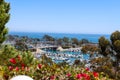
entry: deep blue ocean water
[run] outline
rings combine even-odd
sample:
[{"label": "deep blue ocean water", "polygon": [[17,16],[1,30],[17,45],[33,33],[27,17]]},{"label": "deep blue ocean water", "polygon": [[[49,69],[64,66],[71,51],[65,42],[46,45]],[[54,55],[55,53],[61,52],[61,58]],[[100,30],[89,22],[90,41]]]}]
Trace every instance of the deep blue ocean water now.
[{"label": "deep blue ocean water", "polygon": [[72,38],[76,38],[80,40],[81,39],[87,39],[91,42],[97,43],[99,38],[102,36],[105,36],[108,40],[110,36],[111,35],[105,34],[78,34],[64,33],[45,33],[31,32],[9,32],[9,34],[13,35],[26,36],[33,38],[42,38],[45,34],[46,36],[46,34],[51,36],[55,38],[60,38],[67,37]]}]

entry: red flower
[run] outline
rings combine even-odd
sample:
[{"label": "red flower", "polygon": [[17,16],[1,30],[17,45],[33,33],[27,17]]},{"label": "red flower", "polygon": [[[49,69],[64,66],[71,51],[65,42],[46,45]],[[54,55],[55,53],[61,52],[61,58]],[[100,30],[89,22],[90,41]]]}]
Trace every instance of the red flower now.
[{"label": "red flower", "polygon": [[91,69],[87,68],[84,70],[88,71]]},{"label": "red flower", "polygon": [[90,76],[88,74],[82,73],[81,74],[77,74],[76,78],[79,79],[90,80]]},{"label": "red flower", "polygon": [[25,67],[25,64],[23,63],[20,65],[23,67]]},{"label": "red flower", "polygon": [[50,80],[54,80],[55,78],[55,76],[50,76]]},{"label": "red flower", "polygon": [[84,73],[81,73],[82,78],[83,77],[86,77],[88,75]]},{"label": "red flower", "polygon": [[90,76],[88,74],[82,73],[81,76],[86,80],[90,80]]},{"label": "red flower", "polygon": [[65,75],[68,77],[70,77],[72,75],[69,73]]},{"label": "red flower", "polygon": [[81,79],[82,77],[82,75],[81,74],[77,74],[76,77],[77,79]]},{"label": "red flower", "polygon": [[97,72],[93,72],[94,77],[98,77],[99,74]]},{"label": "red flower", "polygon": [[85,79],[86,80],[90,80],[90,76],[88,74]]},{"label": "red flower", "polygon": [[15,58],[11,58],[9,61],[14,64],[16,64],[16,62]]},{"label": "red flower", "polygon": [[19,71],[19,68],[17,67],[14,69],[17,71]]},{"label": "red flower", "polygon": [[38,64],[38,68],[41,69],[42,68],[42,64]]},{"label": "red flower", "polygon": [[9,66],[9,68],[8,66],[9,70],[13,70],[13,66]]}]

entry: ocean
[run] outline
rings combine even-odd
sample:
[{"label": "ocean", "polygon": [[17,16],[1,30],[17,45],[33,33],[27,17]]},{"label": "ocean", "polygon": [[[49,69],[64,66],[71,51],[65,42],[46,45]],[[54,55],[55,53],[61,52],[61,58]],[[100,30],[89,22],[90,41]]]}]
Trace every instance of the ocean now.
[{"label": "ocean", "polygon": [[102,36],[106,37],[108,40],[110,37],[110,35],[108,34],[79,34],[65,33],[46,33],[32,32],[9,32],[10,35],[16,35],[23,36],[27,36],[33,38],[42,38],[45,34],[46,36],[46,34],[51,36],[57,39],[60,38],[67,37],[72,38],[76,38],[80,40],[83,39],[87,39],[91,42],[96,43],[98,43],[98,39]]}]

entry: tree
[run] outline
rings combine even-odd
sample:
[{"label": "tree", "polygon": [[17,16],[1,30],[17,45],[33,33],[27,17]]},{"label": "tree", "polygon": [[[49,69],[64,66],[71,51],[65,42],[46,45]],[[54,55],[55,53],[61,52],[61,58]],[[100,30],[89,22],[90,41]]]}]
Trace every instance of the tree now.
[{"label": "tree", "polygon": [[78,45],[79,44],[79,40],[76,38],[72,38],[71,41],[72,39],[72,43]]},{"label": "tree", "polygon": [[10,41],[12,41],[16,38],[12,35],[8,35],[8,40]]},{"label": "tree", "polygon": [[63,40],[65,43],[69,43],[69,38],[68,37],[64,37]]},{"label": "tree", "polygon": [[27,51],[28,49],[28,47],[25,42],[21,39],[22,40],[17,40],[15,44],[15,48],[18,50],[23,51]]},{"label": "tree", "polygon": [[[116,31],[112,33],[110,37],[110,40],[112,41],[110,41],[106,39],[104,38],[106,37],[101,37],[99,40],[99,41],[100,55],[101,53],[104,57],[105,58],[109,58],[108,62],[109,60],[110,62],[110,58],[107,56],[109,53],[110,57],[114,57],[115,60],[113,62],[113,67],[117,68],[115,70],[116,80],[119,75],[117,75],[117,72],[119,72],[119,68],[120,58],[120,32],[118,31]],[[106,61],[105,61],[106,63],[105,64],[109,63]],[[114,63],[115,61],[115,65]]]},{"label": "tree", "polygon": [[81,50],[83,54],[84,53],[87,53],[89,51],[92,53],[94,53],[98,51],[98,47],[90,45],[87,45],[83,46]]},{"label": "tree", "polygon": [[86,39],[81,39],[79,42],[79,44],[83,44],[88,43],[90,42]]},{"label": "tree", "polygon": [[111,40],[112,45],[111,43],[111,47],[113,50],[114,51],[117,53],[115,55],[117,56],[115,57],[119,59],[120,57],[120,32],[118,31],[117,31],[113,33],[112,34],[110,38]]},{"label": "tree", "polygon": [[55,40],[52,36],[46,35],[44,35],[43,38],[45,41],[55,41]]},{"label": "tree", "polygon": [[116,64],[115,65],[116,69],[115,73],[116,77],[117,80],[117,71],[119,71],[118,68],[119,70],[118,66],[119,68],[120,58],[120,32],[119,31],[115,31],[115,33],[114,31],[110,37],[111,41],[111,48],[113,52],[113,54],[115,57],[116,61],[115,62]]},{"label": "tree", "polygon": [[120,40],[120,32],[118,31],[116,31],[112,33],[110,37],[110,38],[112,42],[113,45],[116,40]]},{"label": "tree", "polygon": [[58,40],[57,38],[57,43],[58,45],[62,45],[63,41],[63,39],[59,38]]},{"label": "tree", "polygon": [[108,46],[110,46],[110,44],[109,40],[105,39],[105,37],[101,36],[103,37],[100,37],[99,41],[100,53],[101,54],[104,56],[107,56],[108,55],[107,50]]},{"label": "tree", "polygon": [[6,24],[9,20],[10,16],[9,12],[10,6],[11,5],[3,0],[0,0],[0,45],[4,42],[6,38],[6,34],[8,33],[8,30],[5,25],[6,25]]}]

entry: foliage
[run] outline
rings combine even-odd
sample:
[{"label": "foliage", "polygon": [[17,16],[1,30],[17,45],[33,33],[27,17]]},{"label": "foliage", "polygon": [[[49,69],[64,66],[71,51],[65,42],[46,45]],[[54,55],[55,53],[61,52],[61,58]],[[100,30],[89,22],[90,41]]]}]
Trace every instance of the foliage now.
[{"label": "foliage", "polygon": [[15,43],[14,45],[16,46],[16,49],[25,51],[26,49],[27,51],[27,46],[25,45],[29,43],[32,44],[35,48],[37,45],[37,44],[41,43],[51,45],[57,45],[61,46],[65,48],[78,47],[79,47],[83,44],[89,43],[90,42],[86,39],[79,40],[76,38],[70,38],[66,37],[60,38],[55,38],[49,35],[45,35],[41,38],[32,38],[25,36],[12,35],[8,35],[8,37],[7,41],[10,41],[11,43],[11,41]]},{"label": "foliage", "polygon": [[10,16],[9,12],[10,6],[11,5],[3,0],[0,0],[0,45],[3,43],[6,38],[6,34],[8,33],[8,29],[5,27],[7,26],[5,26],[8,21]]},{"label": "foliage", "polygon": [[100,37],[99,41],[100,53],[101,54],[105,56],[107,56],[108,55],[107,50],[107,49],[110,44],[109,40],[105,39],[105,37]]},{"label": "foliage", "polygon": [[[119,80],[119,74],[118,74],[120,70],[120,65],[119,67],[120,61],[120,32],[118,31],[116,31],[112,33],[110,37],[110,40],[109,40],[102,36],[103,37],[100,37],[98,41],[99,41],[99,46],[97,47],[91,45],[87,45],[83,46],[81,51],[84,53],[89,53],[87,52],[94,53],[92,52],[96,52],[100,53],[95,55],[97,56],[95,58],[91,58],[91,62],[90,60],[91,66],[90,65],[91,69],[92,69],[99,72],[103,72],[108,75],[110,76],[108,77],[110,77],[117,80],[117,79]],[[93,53],[92,55],[94,55]]]},{"label": "foliage", "polygon": [[65,43],[69,43],[69,38],[67,37],[63,37],[63,42]]},{"label": "foliage", "polygon": [[120,55],[120,32],[118,31],[114,32],[113,32],[110,38],[112,43],[111,45],[113,50],[117,53],[115,54],[117,59],[119,59]]},{"label": "foliage", "polygon": [[103,79],[107,80],[107,79],[111,80],[106,76],[105,78],[103,74],[91,71],[88,69],[83,68],[75,66],[67,66],[69,65],[63,66],[59,66],[56,64],[54,64],[50,66],[45,64],[40,64],[40,63],[37,65],[32,65],[27,67],[21,66],[19,64],[19,66],[15,64],[14,67],[10,66],[9,67],[5,66],[7,67],[4,66],[5,68],[3,76],[5,80],[9,79],[14,76],[17,75],[27,75],[35,79],[36,80],[96,80],[101,79],[99,80]]},{"label": "foliage", "polygon": [[86,46],[83,46],[81,50],[83,53],[87,53],[88,51],[93,52],[97,52],[98,51],[98,47],[89,45],[84,45]]},{"label": "foliage", "polygon": [[41,58],[42,59],[41,62],[42,64],[51,65],[53,64],[53,62],[51,58],[48,58],[44,53]]},{"label": "foliage", "polygon": [[[19,52],[17,52],[17,50],[13,47],[8,45],[2,46],[2,48],[0,49],[0,56],[1,58],[0,58],[0,65],[6,65],[6,63],[8,63],[9,58],[15,57]],[[16,52],[17,52],[17,53]]]},{"label": "foliage", "polygon": [[110,38],[111,40],[111,44],[112,54],[114,55],[115,59],[115,64],[116,62],[115,67],[116,67],[115,72],[116,80],[119,76],[120,77],[118,73],[119,73],[120,69],[119,66],[120,68],[119,63],[120,65],[120,31],[116,31],[112,33]]},{"label": "foliage", "polygon": [[[107,74],[109,74],[109,76],[113,77],[114,78],[116,79],[118,79],[119,75],[117,73],[120,71],[119,66],[120,61],[119,63],[120,59],[120,32],[118,31],[116,31],[112,33],[110,37],[110,40],[112,41],[110,41],[106,39],[104,38],[106,37],[101,37],[99,40],[99,46],[100,50],[99,53],[103,55],[102,60],[104,61],[100,61],[105,65],[103,66],[104,65],[98,66],[102,68],[101,69],[100,71],[103,71]],[[108,73],[112,72],[113,72],[113,74],[112,75],[110,74]],[[113,67],[108,66],[108,62],[110,66],[111,64],[112,66]],[[103,60],[106,58],[109,58],[107,60]],[[95,63],[100,64],[98,62]],[[109,62],[110,60],[111,62],[112,63]],[[107,68],[104,68],[105,67]],[[112,68],[112,71],[111,70]],[[106,71],[107,70],[109,71]],[[113,76],[116,76],[114,77]]]},{"label": "foliage", "polygon": [[89,43],[90,42],[86,39],[81,39],[79,42],[80,45],[83,44]]},{"label": "foliage", "polygon": [[62,45],[63,41],[62,38],[58,38],[60,39],[57,39],[57,43],[58,45]]},{"label": "foliage", "polygon": [[45,41],[54,41],[55,40],[52,36],[46,35],[44,35],[43,38]]},{"label": "foliage", "polygon": [[15,47],[17,50],[23,51],[27,51],[28,50],[28,46],[27,46],[25,41],[23,39],[21,40],[16,40]]},{"label": "foliage", "polygon": [[79,44],[79,40],[77,38],[73,38],[71,39],[72,43],[73,44],[74,44],[78,45]]},{"label": "foliage", "polygon": [[3,72],[4,70],[3,76],[5,79],[6,80],[7,80],[12,77],[16,75],[22,74],[20,75],[25,74],[27,74],[29,76],[33,75],[29,73],[32,72],[30,70],[31,68],[34,69],[34,65],[36,65],[37,61],[34,57],[30,52],[22,52],[18,51],[12,47],[8,46],[4,48],[3,49],[2,51],[1,49],[1,56],[3,57],[0,58],[1,60],[0,59],[1,63],[0,61],[1,64],[0,65],[3,66]]},{"label": "foliage", "polygon": [[76,59],[73,64],[74,66],[78,66],[83,67],[85,66],[84,62],[80,61],[81,60]]}]

